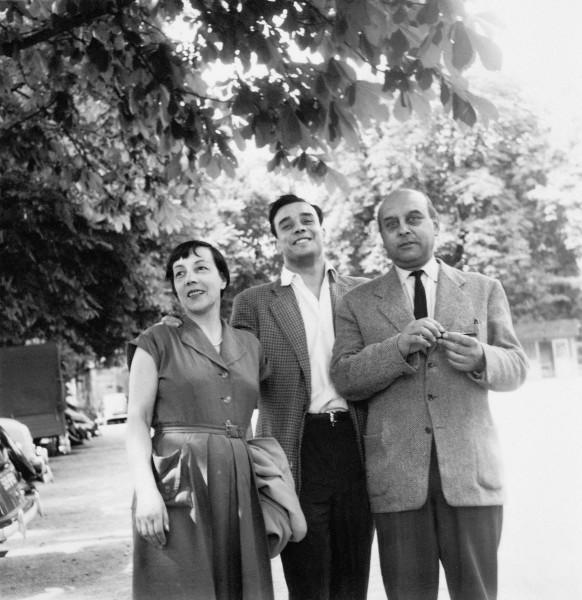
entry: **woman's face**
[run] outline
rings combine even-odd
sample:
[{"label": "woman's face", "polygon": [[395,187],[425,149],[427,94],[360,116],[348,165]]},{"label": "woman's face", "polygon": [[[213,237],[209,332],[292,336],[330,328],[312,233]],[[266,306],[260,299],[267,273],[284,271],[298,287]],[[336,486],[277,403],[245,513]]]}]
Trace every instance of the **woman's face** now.
[{"label": "woman's face", "polygon": [[214,309],[220,309],[221,292],[227,284],[220,274],[216,266],[210,249],[205,247],[198,247],[185,258],[178,259],[172,266],[174,286],[179,300],[186,313],[193,317],[206,314]]}]

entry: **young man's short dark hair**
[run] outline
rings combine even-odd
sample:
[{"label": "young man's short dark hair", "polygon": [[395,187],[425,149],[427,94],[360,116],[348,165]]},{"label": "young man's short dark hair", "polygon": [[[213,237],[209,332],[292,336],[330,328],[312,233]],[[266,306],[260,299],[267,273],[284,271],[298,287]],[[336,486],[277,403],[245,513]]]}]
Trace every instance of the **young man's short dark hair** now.
[{"label": "young man's short dark hair", "polygon": [[318,217],[320,225],[323,223],[323,212],[319,206],[308,202],[305,200],[293,194],[287,194],[281,196],[269,205],[269,210],[268,217],[272,234],[277,237],[274,220],[278,211],[286,205],[294,203],[305,203],[313,207]]}]

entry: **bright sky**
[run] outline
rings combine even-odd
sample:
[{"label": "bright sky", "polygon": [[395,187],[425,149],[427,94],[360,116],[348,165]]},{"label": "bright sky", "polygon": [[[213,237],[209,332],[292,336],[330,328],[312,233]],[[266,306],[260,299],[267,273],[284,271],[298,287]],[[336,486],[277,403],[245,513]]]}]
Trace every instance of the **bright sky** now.
[{"label": "bright sky", "polygon": [[576,0],[470,0],[480,10],[496,14],[505,25],[504,29],[497,30],[494,37],[503,52],[503,73],[519,83],[536,108],[546,111],[557,143],[575,137],[582,141],[582,69],[580,65],[582,58],[582,38],[580,31],[582,24],[582,3]]}]

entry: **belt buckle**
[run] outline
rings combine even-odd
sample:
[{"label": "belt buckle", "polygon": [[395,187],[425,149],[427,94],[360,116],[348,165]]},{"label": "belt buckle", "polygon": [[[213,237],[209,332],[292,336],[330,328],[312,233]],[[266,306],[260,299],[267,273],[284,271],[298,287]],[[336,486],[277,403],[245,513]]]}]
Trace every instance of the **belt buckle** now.
[{"label": "belt buckle", "polygon": [[336,413],[337,412],[339,411],[331,410],[329,411],[328,411],[330,422],[332,427],[336,427],[335,426],[337,422]]},{"label": "belt buckle", "polygon": [[225,422],[225,428],[227,437],[234,438],[242,438],[241,432],[239,427],[231,422],[228,418]]}]

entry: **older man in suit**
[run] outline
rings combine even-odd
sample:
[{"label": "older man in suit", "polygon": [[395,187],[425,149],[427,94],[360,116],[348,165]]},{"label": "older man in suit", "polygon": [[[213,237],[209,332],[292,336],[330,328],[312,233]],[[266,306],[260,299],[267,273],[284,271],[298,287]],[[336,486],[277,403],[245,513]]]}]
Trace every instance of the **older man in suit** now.
[{"label": "older man in suit", "polygon": [[525,380],[527,361],[513,330],[507,299],[500,283],[481,274],[458,271],[433,258],[433,249],[439,225],[437,215],[428,197],[414,190],[400,189],[388,195],[379,207],[378,222],[386,252],[394,265],[388,273],[347,293],[337,311],[337,335],[330,373],[339,393],[348,400],[368,405],[367,427],[364,435],[368,490],[379,542],[380,562],[385,589],[390,600],[435,600],[438,594],[439,560],[443,566],[452,600],[490,600],[497,597],[497,553],[502,523],[503,488],[499,444],[488,403],[488,391],[514,390]]},{"label": "older man in suit", "polygon": [[231,322],[235,327],[249,330],[259,338],[269,362],[272,374],[263,384],[257,429],[259,435],[276,437],[287,454],[309,530],[303,542],[289,544],[280,555],[291,600],[362,600],[366,599],[373,528],[366,490],[360,432],[364,406],[352,407],[336,392],[328,374],[334,338],[334,316],[336,303],[343,294],[364,280],[341,276],[324,260],[321,209],[294,195],[284,195],[270,205],[269,222],[285,263],[280,278],[275,282],[253,287],[242,292],[234,300]]}]

